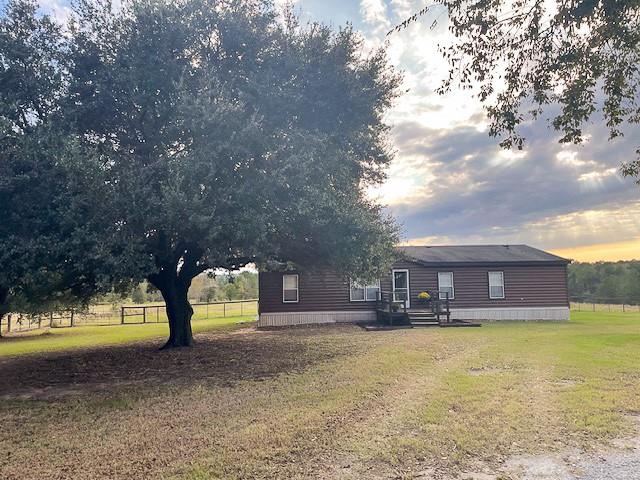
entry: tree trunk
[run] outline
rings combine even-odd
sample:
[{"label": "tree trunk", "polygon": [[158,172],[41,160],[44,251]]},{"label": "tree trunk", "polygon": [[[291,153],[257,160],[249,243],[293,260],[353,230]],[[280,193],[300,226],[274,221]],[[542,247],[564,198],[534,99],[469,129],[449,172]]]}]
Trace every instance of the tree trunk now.
[{"label": "tree trunk", "polygon": [[165,301],[170,333],[168,340],[162,349],[177,347],[193,346],[193,339],[191,325],[191,320],[193,313],[193,309],[188,299],[188,293],[189,285],[175,278],[170,280],[160,287],[158,287]]},{"label": "tree trunk", "polygon": [[161,293],[165,302],[170,332],[169,338],[162,349],[178,347],[187,347],[193,345],[193,338],[191,326],[191,320],[193,313],[193,309],[188,300],[188,292],[193,278],[206,269],[199,261],[202,251],[195,249],[184,248],[167,252],[161,257],[156,257],[157,272],[148,276],[149,282],[157,288]]},{"label": "tree trunk", "polygon": [[162,348],[185,347],[190,347],[193,343],[193,334],[191,331],[191,318],[194,314],[188,297],[189,287],[178,280],[167,288],[160,290],[165,301],[169,323],[169,339]]}]

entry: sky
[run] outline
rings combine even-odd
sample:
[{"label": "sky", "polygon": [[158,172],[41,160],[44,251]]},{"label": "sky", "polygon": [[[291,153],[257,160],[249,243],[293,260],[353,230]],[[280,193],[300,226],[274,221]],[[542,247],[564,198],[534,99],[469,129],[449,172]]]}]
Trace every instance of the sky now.
[{"label": "sky", "polygon": [[[524,125],[521,131],[527,139],[524,151],[504,151],[487,132],[487,121],[481,105],[472,92],[455,89],[445,95],[434,92],[447,73],[447,65],[436,48],[450,41],[443,12],[433,12],[399,33],[385,37],[389,29],[426,5],[426,0],[296,0],[293,4],[296,12],[306,21],[318,21],[340,27],[348,22],[361,32],[369,49],[387,43],[390,61],[403,75],[402,95],[385,119],[392,127],[391,142],[396,154],[385,183],[371,191],[372,196],[387,207],[400,224],[403,244],[505,244],[524,243],[581,261],[640,259],[640,188],[630,179],[621,177],[618,170],[621,163],[632,159],[640,137],[640,128],[628,128],[623,138],[608,142],[608,133],[596,115],[586,129],[591,141],[579,146],[558,144],[558,136],[544,119]],[[43,7],[62,19],[67,13],[66,0],[42,0]],[[437,17],[438,25],[433,29],[428,28]],[[287,0],[275,0],[280,5]]]}]

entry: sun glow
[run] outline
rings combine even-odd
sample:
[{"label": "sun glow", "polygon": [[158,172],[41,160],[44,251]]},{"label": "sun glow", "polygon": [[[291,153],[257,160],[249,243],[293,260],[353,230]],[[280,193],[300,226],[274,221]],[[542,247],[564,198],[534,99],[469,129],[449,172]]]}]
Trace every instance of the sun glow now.
[{"label": "sun glow", "polygon": [[553,249],[552,253],[568,258],[583,262],[607,261],[630,260],[640,260],[640,237],[634,240],[611,243],[606,243],[559,249]]}]

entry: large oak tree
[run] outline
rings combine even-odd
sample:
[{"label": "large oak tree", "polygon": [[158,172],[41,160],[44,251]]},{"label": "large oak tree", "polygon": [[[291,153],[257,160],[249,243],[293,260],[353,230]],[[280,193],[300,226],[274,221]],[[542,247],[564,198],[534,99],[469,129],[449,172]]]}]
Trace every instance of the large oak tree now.
[{"label": "large oak tree", "polygon": [[349,28],[336,31],[321,25],[300,26],[290,11],[279,17],[270,1],[146,0],[126,2],[115,10],[108,1],[79,2],[64,37],[62,83],[55,96],[56,113],[52,122],[64,138],[92,154],[72,156],[71,169],[89,184],[75,201],[90,207],[88,231],[107,232],[107,239],[119,241],[123,258],[131,258],[130,278],[142,272],[165,298],[171,333],[165,347],[192,344],[188,290],[193,278],[205,270],[218,267],[233,269],[247,264],[336,268],[342,273],[362,278],[378,275],[391,261],[396,235],[395,223],[366,198],[365,189],[384,179],[384,170],[391,158],[383,116],[396,95],[399,80],[388,64],[383,50],[364,55],[361,38]]}]

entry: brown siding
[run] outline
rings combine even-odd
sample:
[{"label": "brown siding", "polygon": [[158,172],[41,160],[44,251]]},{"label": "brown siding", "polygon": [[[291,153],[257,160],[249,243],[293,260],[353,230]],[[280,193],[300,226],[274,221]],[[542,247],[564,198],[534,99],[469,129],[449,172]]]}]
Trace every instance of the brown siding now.
[{"label": "brown siding", "polygon": [[[499,266],[484,267],[480,266],[460,267],[426,267],[415,263],[403,261],[395,263],[394,268],[405,268],[409,270],[411,302],[413,308],[418,306],[417,294],[423,290],[437,291],[437,272],[453,272],[455,293],[455,298],[451,303],[452,308],[530,307],[568,307],[568,297],[565,265]],[[349,280],[330,272],[291,272],[299,274],[299,303],[282,303],[282,273],[269,272],[260,274],[260,311],[264,313],[274,312],[325,311],[365,310],[374,308],[375,302],[349,302]],[[488,286],[488,271],[504,271],[505,299],[489,299]],[[391,291],[391,276],[381,279],[381,290]]]},{"label": "brown siding", "polygon": [[350,302],[349,297],[349,280],[333,272],[327,271],[299,272],[286,272],[299,275],[299,303],[282,303],[282,273],[276,272],[259,272],[259,303],[260,313],[284,312],[335,311],[366,310],[375,310],[375,302]]}]

